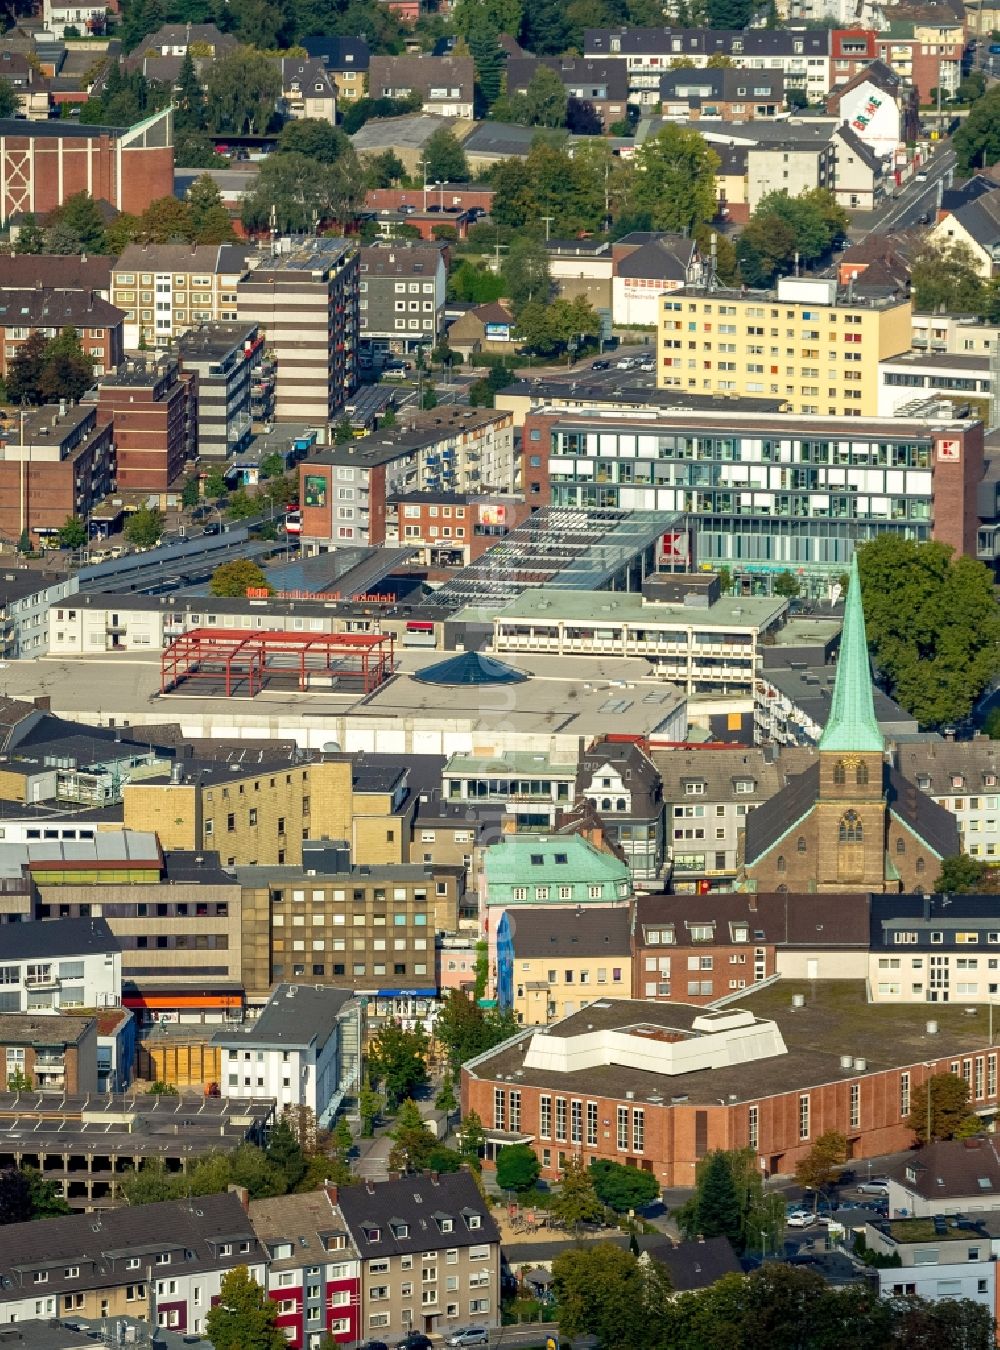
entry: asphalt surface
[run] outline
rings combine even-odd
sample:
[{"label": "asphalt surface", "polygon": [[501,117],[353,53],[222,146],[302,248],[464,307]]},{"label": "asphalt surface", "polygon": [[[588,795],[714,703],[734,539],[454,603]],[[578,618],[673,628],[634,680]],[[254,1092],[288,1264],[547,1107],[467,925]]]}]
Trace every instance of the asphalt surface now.
[{"label": "asphalt surface", "polygon": [[949,142],[944,144],[935,152],[926,168],[926,182],[912,178],[895,197],[882,204],[877,210],[860,217],[849,232],[852,239],[862,239],[872,233],[911,227],[919,223],[921,215],[928,214],[933,218],[937,206],[939,187],[950,187],[954,177],[956,155]]}]

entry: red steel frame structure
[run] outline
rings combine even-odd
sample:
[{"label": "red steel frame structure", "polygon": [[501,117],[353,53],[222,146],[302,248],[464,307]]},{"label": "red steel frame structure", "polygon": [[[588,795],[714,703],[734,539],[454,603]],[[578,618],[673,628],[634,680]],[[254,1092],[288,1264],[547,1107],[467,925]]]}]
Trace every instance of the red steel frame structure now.
[{"label": "red steel frame structure", "polygon": [[394,637],[390,634],[312,634],[266,630],[249,635],[224,629],[197,628],[177,637],[165,648],[161,660],[161,694],[177,688],[184,681],[194,679],[219,681],[224,678],[226,698],[233,697],[234,679],[245,678],[249,687],[245,696],[252,697],[262,689],[266,674],[297,674],[299,690],[309,689],[309,676],[342,674],[359,680],[366,695],[390,677],[394,669]]}]

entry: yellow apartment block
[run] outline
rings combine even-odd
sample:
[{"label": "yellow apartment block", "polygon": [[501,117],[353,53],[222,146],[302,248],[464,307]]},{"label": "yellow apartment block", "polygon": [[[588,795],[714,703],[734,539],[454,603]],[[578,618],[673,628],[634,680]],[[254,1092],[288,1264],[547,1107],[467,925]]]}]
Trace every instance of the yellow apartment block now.
[{"label": "yellow apartment block", "polygon": [[852,300],[834,279],[782,278],[773,292],[720,289],[685,289],[660,297],[657,345],[657,387],[719,396],[781,399],[789,412],[827,416],[875,417],[878,411],[878,362],[909,350],[911,342],[911,304],[897,299],[875,302]]},{"label": "yellow apartment block", "polygon": [[348,840],[355,863],[400,863],[408,861],[414,799],[406,792],[405,774],[358,775],[350,758],[317,758],[312,760],[239,763],[201,761],[177,765],[161,779],[127,784],[123,790],[125,828],[156,830],[163,850],[217,850],[223,866],[290,865],[301,863],[303,839]]}]

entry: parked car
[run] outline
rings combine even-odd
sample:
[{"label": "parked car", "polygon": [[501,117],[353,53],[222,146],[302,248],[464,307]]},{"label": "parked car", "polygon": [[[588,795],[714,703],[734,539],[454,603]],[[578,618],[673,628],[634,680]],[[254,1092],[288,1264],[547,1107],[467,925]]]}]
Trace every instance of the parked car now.
[{"label": "parked car", "polygon": [[787,1215],[786,1220],[787,1226],[791,1228],[805,1228],[813,1226],[817,1221],[816,1215],[811,1211],[803,1209],[796,1209]]},{"label": "parked car", "polygon": [[857,1186],[858,1193],[863,1195],[878,1196],[887,1196],[889,1192],[889,1180],[885,1177],[876,1176],[868,1179]]},{"label": "parked car", "polygon": [[592,362],[591,369],[595,371],[602,371],[609,370],[611,363],[607,360],[599,359]]},{"label": "parked car", "polygon": [[360,1350],[389,1350],[389,1348],[385,1342],[374,1340],[368,1340],[360,1346]]},{"label": "parked car", "polygon": [[420,1332],[412,1331],[399,1343],[398,1350],[433,1350],[433,1342],[426,1336]]},{"label": "parked car", "polygon": [[923,183],[928,181],[928,174],[924,171],[919,171],[915,176],[915,181],[919,183]]},{"label": "parked car", "polygon": [[482,1327],[468,1327],[458,1329],[451,1333],[446,1342],[447,1346],[456,1347],[489,1345],[489,1330]]},{"label": "parked car", "polygon": [[625,356],[619,359],[616,363],[616,368],[618,369],[629,370],[633,368],[636,362],[634,357]]}]

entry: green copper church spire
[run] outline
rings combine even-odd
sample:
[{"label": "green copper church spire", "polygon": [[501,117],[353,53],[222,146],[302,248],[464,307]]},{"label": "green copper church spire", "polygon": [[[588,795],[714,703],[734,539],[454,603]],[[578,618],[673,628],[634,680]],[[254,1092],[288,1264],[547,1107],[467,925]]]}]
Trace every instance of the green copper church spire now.
[{"label": "green copper church spire", "polygon": [[885,743],[875,718],[870,660],[867,645],[859,575],[856,556],[852,559],[831,711],[819,743],[820,751],[863,752],[883,752]]}]

